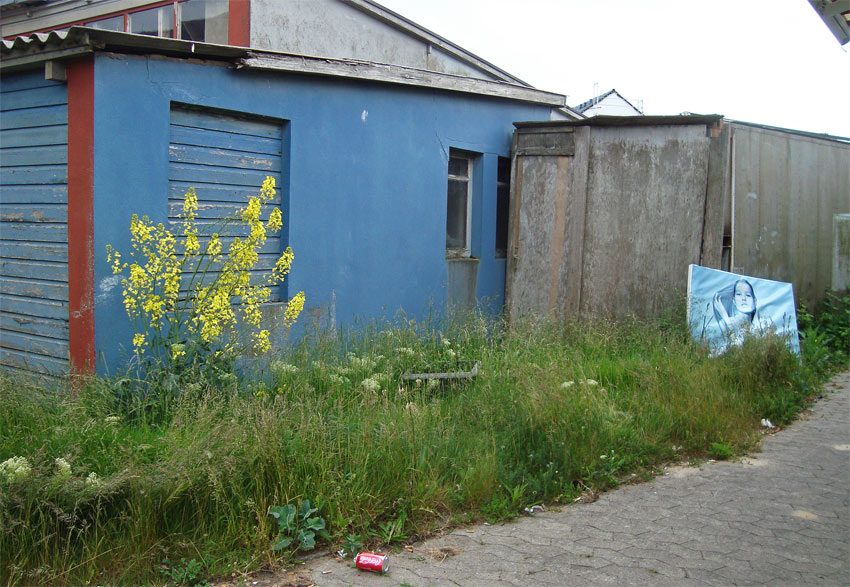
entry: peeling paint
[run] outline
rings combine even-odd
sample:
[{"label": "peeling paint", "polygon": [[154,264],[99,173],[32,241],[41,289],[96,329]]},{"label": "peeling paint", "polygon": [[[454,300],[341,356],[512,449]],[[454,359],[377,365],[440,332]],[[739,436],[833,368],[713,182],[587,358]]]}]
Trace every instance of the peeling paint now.
[{"label": "peeling paint", "polygon": [[754,200],[758,200],[759,197],[758,194],[757,194],[753,192],[749,192],[746,197]]},{"label": "peeling paint", "polygon": [[368,111],[364,109],[361,114],[361,119],[364,124],[367,120],[368,115]]},{"label": "peeling paint", "polygon": [[112,275],[101,280],[98,287],[99,291],[96,297],[96,302],[99,302],[108,299],[112,290],[119,286],[122,278],[118,275]]}]

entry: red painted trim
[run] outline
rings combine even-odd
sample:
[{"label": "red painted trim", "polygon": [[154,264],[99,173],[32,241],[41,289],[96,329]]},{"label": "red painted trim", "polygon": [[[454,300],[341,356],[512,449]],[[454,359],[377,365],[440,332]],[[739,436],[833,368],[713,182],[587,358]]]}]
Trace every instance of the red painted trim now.
[{"label": "red painted trim", "polygon": [[68,281],[70,365],[73,373],[84,374],[95,373],[94,281],[93,188],[94,154],[94,60],[90,57],[70,63],[67,68],[68,90]]},{"label": "red painted trim", "polygon": [[250,0],[229,0],[228,11],[228,44],[233,46],[250,47]]}]

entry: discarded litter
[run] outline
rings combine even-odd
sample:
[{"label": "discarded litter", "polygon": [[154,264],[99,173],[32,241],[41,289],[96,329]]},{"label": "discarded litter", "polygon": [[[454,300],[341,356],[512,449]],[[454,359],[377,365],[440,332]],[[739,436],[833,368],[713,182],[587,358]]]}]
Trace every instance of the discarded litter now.
[{"label": "discarded litter", "polygon": [[768,419],[764,418],[762,419],[761,420],[761,426],[768,428],[775,428],[775,426]]},{"label": "discarded litter", "polygon": [[530,507],[524,508],[524,511],[530,515],[533,515],[535,512],[540,511],[545,511],[543,506],[541,505],[535,505]]},{"label": "discarded litter", "polygon": [[355,565],[358,569],[372,572],[387,573],[389,569],[389,565],[388,556],[376,553],[360,552],[354,558]]}]

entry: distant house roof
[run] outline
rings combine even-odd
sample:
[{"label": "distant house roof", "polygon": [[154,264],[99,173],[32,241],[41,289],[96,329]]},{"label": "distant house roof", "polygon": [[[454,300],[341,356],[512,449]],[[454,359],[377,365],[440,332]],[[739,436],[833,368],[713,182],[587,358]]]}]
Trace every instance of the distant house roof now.
[{"label": "distant house roof", "polygon": [[22,36],[0,42],[0,73],[35,67],[47,61],[60,60],[101,51],[112,51],[130,54],[153,54],[185,59],[205,59],[227,63],[237,69],[271,70],[314,75],[321,75],[411,86],[419,86],[448,91],[476,94],[547,105],[554,107],[563,107],[566,99],[563,95],[539,90],[511,82],[480,79],[399,66],[349,59],[336,59],[312,57],[222,45],[80,27],[72,27],[66,30]]},{"label": "distant house roof", "polygon": [[615,95],[621,99],[637,112],[641,111],[614,89],[612,89],[600,95],[590,99],[571,109],[577,112],[583,114],[594,106],[600,103],[607,98],[613,95]]}]

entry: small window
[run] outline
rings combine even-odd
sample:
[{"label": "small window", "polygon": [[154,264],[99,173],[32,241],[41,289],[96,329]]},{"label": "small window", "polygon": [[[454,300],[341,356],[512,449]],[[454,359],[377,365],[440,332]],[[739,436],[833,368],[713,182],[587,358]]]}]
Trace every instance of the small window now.
[{"label": "small window", "polygon": [[124,15],[120,15],[91,22],[87,22],[86,26],[97,29],[124,32]]},{"label": "small window", "polygon": [[188,0],[179,4],[180,16],[180,39],[211,43],[228,44],[228,5],[227,0]]},{"label": "small window", "polygon": [[165,37],[169,38],[173,37],[174,25],[174,7],[169,5],[132,13],[129,16],[129,32],[137,34]]},{"label": "small window", "polygon": [[495,257],[504,259],[507,255],[508,229],[510,194],[510,185],[511,163],[511,159],[499,157],[498,160],[497,183],[496,237],[495,244]]},{"label": "small window", "polygon": [[451,149],[448,167],[446,243],[447,251],[459,256],[469,256],[470,250],[470,233],[471,183],[472,157]]}]

